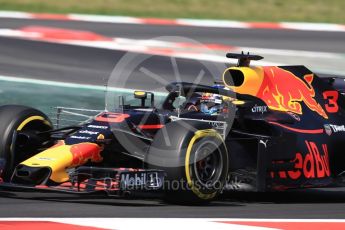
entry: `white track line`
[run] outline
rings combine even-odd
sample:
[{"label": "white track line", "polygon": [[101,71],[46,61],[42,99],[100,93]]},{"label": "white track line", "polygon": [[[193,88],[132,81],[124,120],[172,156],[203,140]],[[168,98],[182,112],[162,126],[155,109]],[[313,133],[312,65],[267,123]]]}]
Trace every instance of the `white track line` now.
[{"label": "white track line", "polygon": [[[91,90],[109,92],[129,93],[133,93],[136,90],[142,90],[140,89],[130,89],[126,88],[110,87],[93,85],[76,83],[70,83],[54,81],[46,80],[42,80],[34,78],[28,78],[20,77],[8,76],[0,75],[0,81],[22,83],[40,85],[51,86],[56,87],[67,88],[71,88],[85,90]],[[162,92],[155,92],[155,95],[162,96],[166,95],[166,93]]]}]

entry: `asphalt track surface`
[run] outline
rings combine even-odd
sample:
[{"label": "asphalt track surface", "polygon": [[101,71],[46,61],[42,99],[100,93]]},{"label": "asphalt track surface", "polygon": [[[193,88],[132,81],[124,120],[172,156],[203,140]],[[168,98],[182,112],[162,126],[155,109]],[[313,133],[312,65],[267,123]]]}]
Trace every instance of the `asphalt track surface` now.
[{"label": "asphalt track surface", "polygon": [[[59,45],[48,43],[6,38],[0,38],[0,74],[12,76],[29,77],[33,77],[38,79],[87,84],[96,85],[105,85],[111,75],[113,69],[126,52],[122,51],[114,51],[95,48],[82,47],[66,45]],[[171,82],[171,78],[175,80],[170,58],[161,56],[154,56],[150,57],[142,54],[136,54],[142,58],[149,57],[148,59],[134,70],[126,81],[126,88],[133,88],[140,86],[144,89],[154,86],[157,82],[154,78],[150,78],[138,70],[138,68],[144,67],[159,76],[167,82]],[[183,80],[192,82],[202,68],[202,64],[198,61],[179,59],[177,62],[179,70],[183,76]],[[204,83],[208,83],[205,76]],[[117,87],[116,84],[111,86]],[[218,76],[221,76],[219,71]]]},{"label": "asphalt track surface", "polygon": [[[331,189],[314,189],[279,193],[251,194],[226,194],[221,201],[216,201],[206,206],[180,206],[167,204],[159,200],[133,200],[115,199],[103,197],[79,197],[72,195],[10,192],[0,191],[0,217],[216,217],[239,218],[345,218],[345,191],[339,187]],[[333,52],[345,53],[345,33],[341,33],[271,30],[217,29],[191,27],[153,26],[76,22],[65,22],[34,20],[0,19],[0,28],[18,28],[29,25],[41,25],[92,31],[109,36],[133,38],[149,38],[170,35],[188,37],[202,42],[227,44],[239,46]],[[125,54],[124,52],[46,43],[6,38],[0,38],[0,75],[7,75],[58,81],[100,85],[105,84],[116,63]],[[146,67],[171,82],[171,59],[166,57],[154,57],[146,63]],[[197,63],[190,60],[178,59],[177,63],[183,80],[192,81],[199,72]],[[150,86],[154,79],[149,80],[139,71],[135,71],[133,79],[128,83],[128,87],[139,85]]]},{"label": "asphalt track surface", "polygon": [[102,197],[80,197],[73,195],[60,194],[18,193],[0,192],[0,217],[136,217],[193,218],[289,218],[299,219],[301,218],[322,219],[341,219],[345,218],[345,192],[337,188],[335,189],[325,189],[319,190],[313,189],[280,193],[238,193],[226,194],[221,201],[214,201],[210,204],[201,206],[184,206],[167,204],[160,200],[146,199],[135,200],[117,199]]}]

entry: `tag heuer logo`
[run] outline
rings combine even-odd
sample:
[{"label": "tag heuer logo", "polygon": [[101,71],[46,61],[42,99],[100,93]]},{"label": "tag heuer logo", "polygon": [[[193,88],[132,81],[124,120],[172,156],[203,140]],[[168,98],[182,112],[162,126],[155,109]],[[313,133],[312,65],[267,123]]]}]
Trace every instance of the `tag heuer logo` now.
[{"label": "tag heuer logo", "polygon": [[332,134],[332,130],[330,126],[331,125],[325,124],[324,127],[326,134],[330,136]]}]

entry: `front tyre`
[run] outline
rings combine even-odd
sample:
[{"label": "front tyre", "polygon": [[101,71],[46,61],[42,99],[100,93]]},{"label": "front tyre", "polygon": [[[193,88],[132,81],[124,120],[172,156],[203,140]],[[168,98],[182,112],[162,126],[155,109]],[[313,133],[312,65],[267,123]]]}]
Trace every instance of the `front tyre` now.
[{"label": "front tyre", "polygon": [[25,150],[19,150],[16,145],[14,136],[15,132],[24,131],[32,131],[34,132],[47,131],[53,128],[52,124],[48,117],[43,113],[38,110],[29,107],[18,105],[7,105],[3,106],[0,106],[0,159],[4,159],[5,164],[3,170],[1,177],[7,182],[10,178],[16,165],[22,161],[28,158],[32,155],[36,153],[35,149]]}]

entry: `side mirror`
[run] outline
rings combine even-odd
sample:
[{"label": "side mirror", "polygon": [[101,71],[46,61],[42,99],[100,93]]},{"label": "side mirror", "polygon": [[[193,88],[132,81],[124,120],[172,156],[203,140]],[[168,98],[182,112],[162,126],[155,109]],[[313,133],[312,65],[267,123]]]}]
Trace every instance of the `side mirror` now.
[{"label": "side mirror", "polygon": [[154,107],[154,94],[152,92],[138,91],[134,91],[134,98],[142,100],[141,101],[141,107],[145,107],[145,101],[147,98],[149,93],[150,95],[151,107]]},{"label": "side mirror", "polygon": [[147,92],[143,91],[134,91],[134,97],[137,99],[141,99],[146,100],[147,98]]}]

